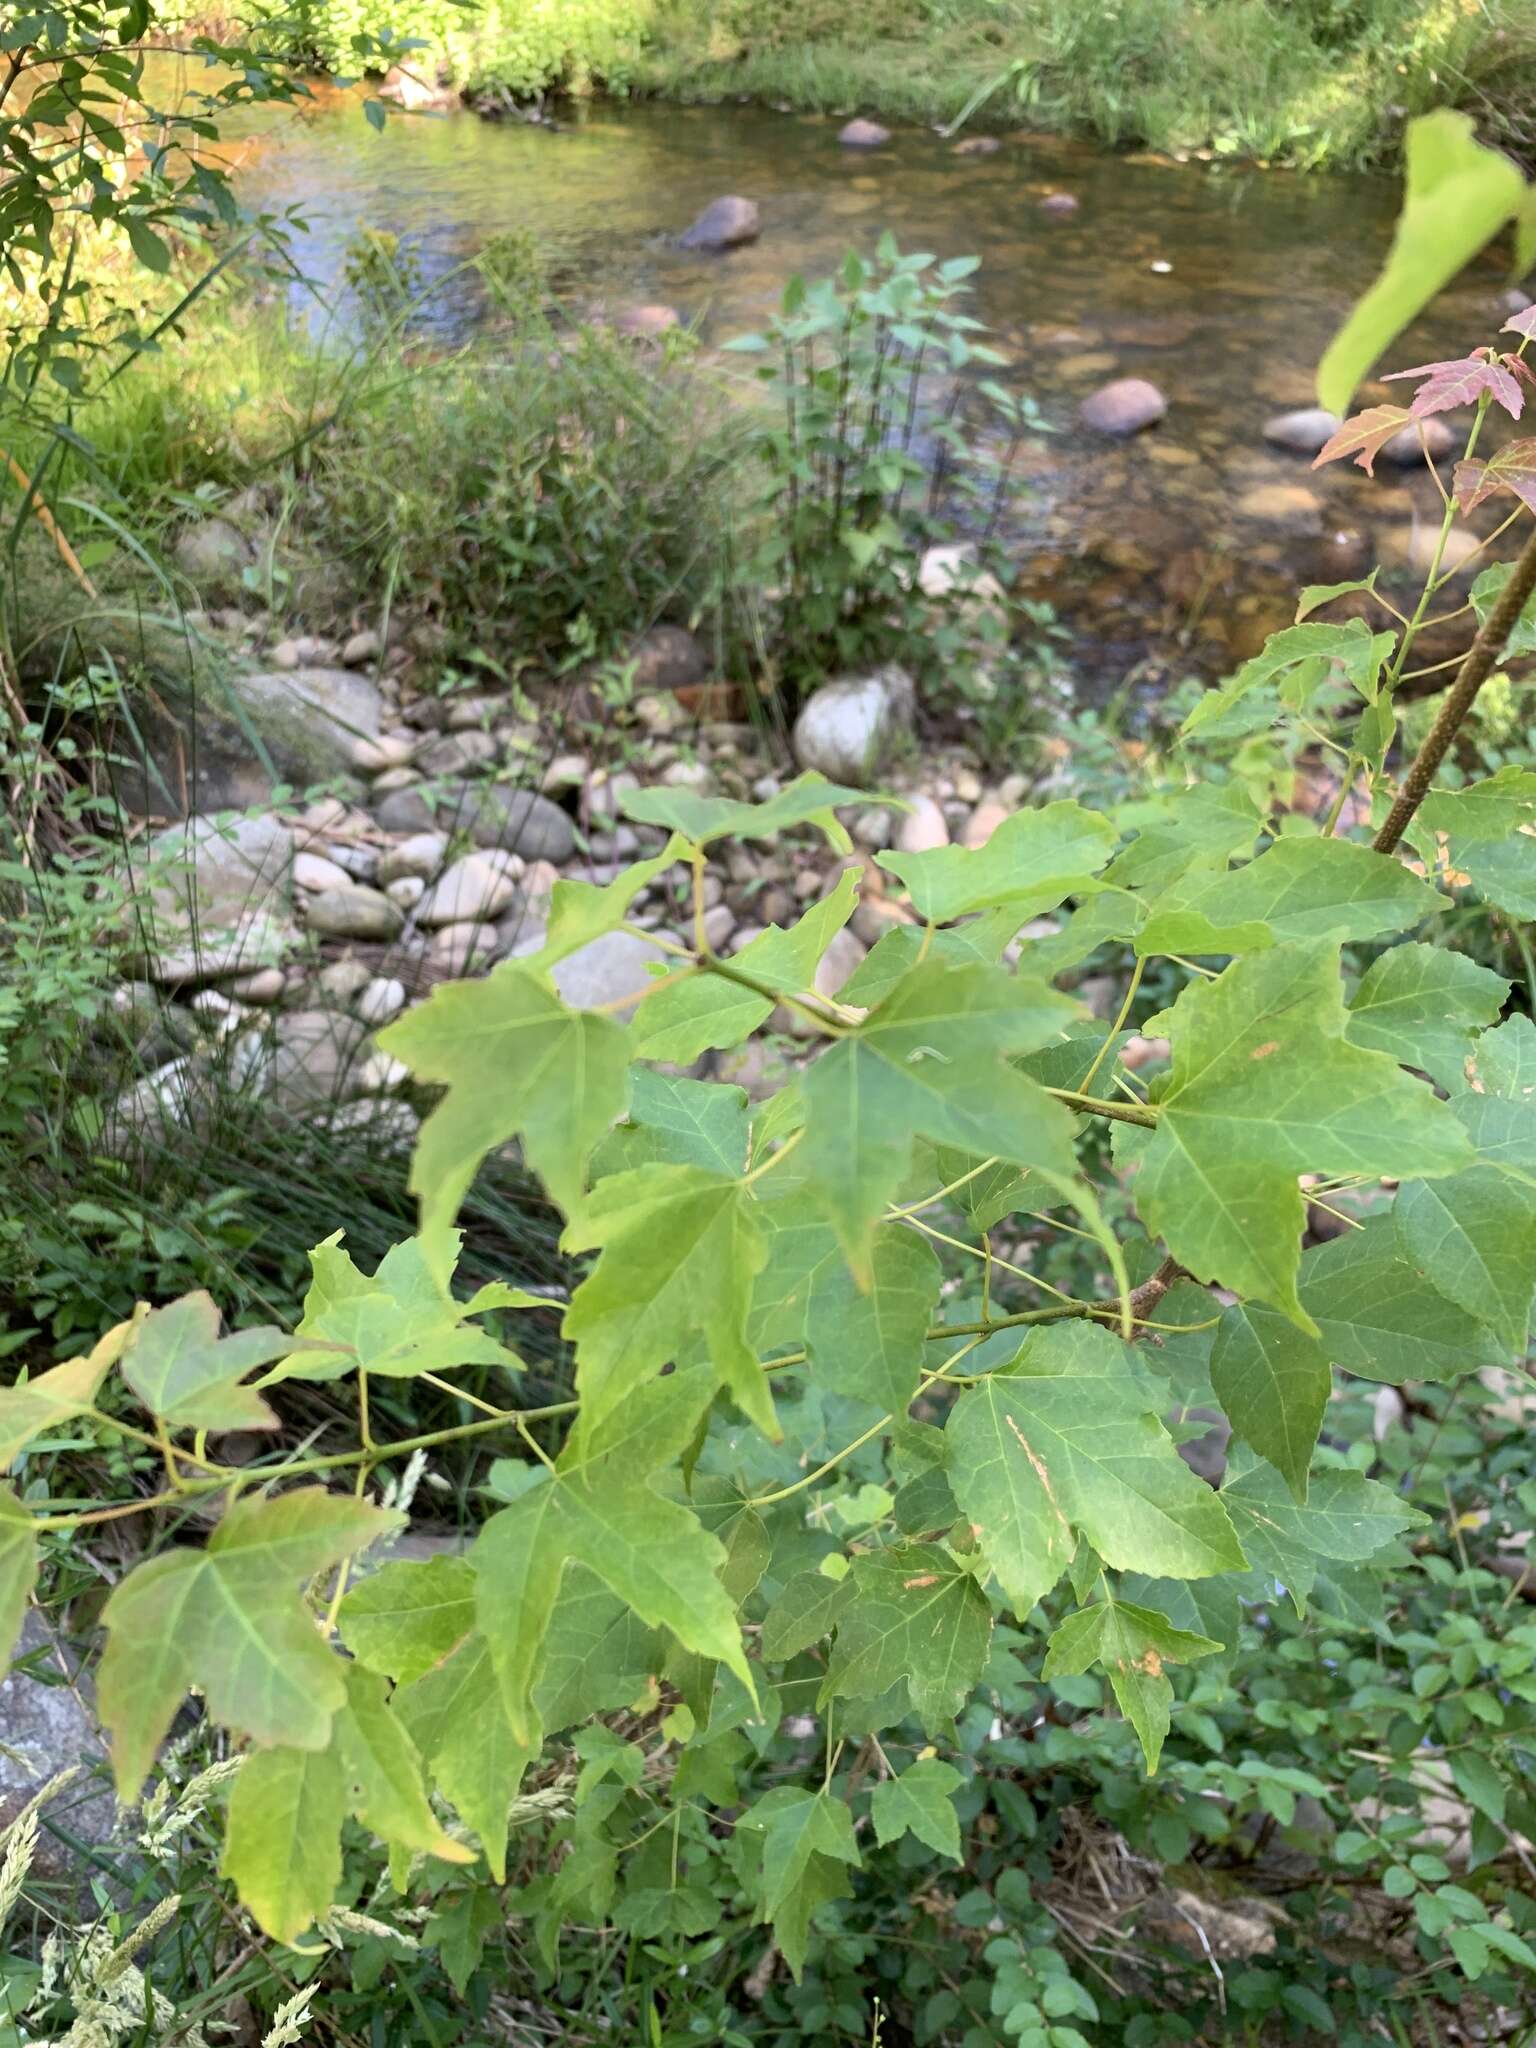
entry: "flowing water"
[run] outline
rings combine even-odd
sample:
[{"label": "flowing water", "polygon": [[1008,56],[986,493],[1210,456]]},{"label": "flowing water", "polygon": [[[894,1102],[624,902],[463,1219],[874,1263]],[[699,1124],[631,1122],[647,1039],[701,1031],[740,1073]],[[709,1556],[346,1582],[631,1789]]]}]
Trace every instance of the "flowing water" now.
[{"label": "flowing water", "polygon": [[[400,117],[376,136],[349,96],[332,92],[244,141],[240,191],[253,207],[298,210],[307,223],[296,253],[324,289],[338,286],[347,240],[361,225],[397,232],[429,279],[455,270],[491,236],[517,227],[535,231],[557,275],[591,305],[670,304],[713,345],[761,323],[791,274],[825,275],[851,246],[869,253],[885,228],[907,249],[980,256],[975,305],[1010,356],[1009,378],[1035,395],[1056,433],[1028,442],[1021,463],[1032,493],[1016,543],[1029,590],[1053,599],[1077,637],[1076,667],[1103,688],[1133,672],[1148,680],[1227,668],[1292,615],[1296,582],[1353,576],[1378,553],[1399,567],[1418,559],[1441,514],[1430,475],[1382,468],[1375,482],[1340,464],[1313,475],[1306,459],[1267,447],[1260,428],[1273,412],[1314,403],[1311,375],[1324,344],[1384,255],[1399,198],[1395,180],[1184,165],[1021,136],[976,157],[927,132],[904,132],[875,153],[839,148],[836,121],[737,107],[591,106],[548,127],[457,112]],[[1400,365],[1464,353],[1497,329],[1503,275],[1491,254],[1464,274],[1393,354]],[[1079,400],[1111,377],[1151,378],[1170,401],[1163,423],[1125,443],[1091,433],[1076,420]],[[761,239],[722,256],[687,253],[673,239],[714,196],[748,195],[761,209]],[[483,311],[471,279],[453,279],[432,313],[446,335],[469,330]],[[1041,197],[1065,191],[1080,202],[1070,216],[1041,211]]]}]

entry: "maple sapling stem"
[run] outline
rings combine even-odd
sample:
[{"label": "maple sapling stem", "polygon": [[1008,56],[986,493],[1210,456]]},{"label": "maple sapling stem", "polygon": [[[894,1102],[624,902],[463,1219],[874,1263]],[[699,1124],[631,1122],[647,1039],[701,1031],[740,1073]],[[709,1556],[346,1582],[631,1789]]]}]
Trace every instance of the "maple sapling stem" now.
[{"label": "maple sapling stem", "polygon": [[1079,1112],[1127,1122],[1148,1128],[1155,1128],[1158,1120],[1156,1111],[1151,1106],[1101,1100],[1083,1094],[1079,1091],[1047,1087],[1044,1092]]},{"label": "maple sapling stem", "polygon": [[[1401,678],[1409,652],[1420,630],[1438,585],[1437,581],[1454,522],[1455,504],[1447,495],[1441,527],[1417,605],[1405,628],[1397,650],[1381,684],[1382,694],[1390,694]],[[1461,460],[1469,460],[1475,451],[1490,402],[1486,392],[1479,399]]]},{"label": "maple sapling stem", "polygon": [[1536,532],[1532,530],[1499,597],[1476,636],[1430,730],[1421,745],[1388,816],[1372,843],[1376,852],[1393,853],[1419,807],[1484,681],[1493,669],[1517,620],[1536,587]]},{"label": "maple sapling stem", "polygon": [[1145,967],[1145,956],[1138,956],[1117,1015],[1081,1083],[1081,1090],[1086,1095],[1101,1066],[1125,1024],[1141,982]]},{"label": "maple sapling stem", "polygon": [[795,1150],[806,1134],[803,1127],[791,1135],[784,1143],[744,1175],[741,1184],[744,1188],[750,1186],[780,1164]]}]

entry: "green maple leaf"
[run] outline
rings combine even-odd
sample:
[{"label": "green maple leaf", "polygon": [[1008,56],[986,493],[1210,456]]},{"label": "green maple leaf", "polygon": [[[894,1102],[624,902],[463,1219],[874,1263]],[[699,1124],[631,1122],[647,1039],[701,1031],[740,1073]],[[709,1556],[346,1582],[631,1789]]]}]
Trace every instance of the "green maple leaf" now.
[{"label": "green maple leaf", "polygon": [[1299,710],[1317,689],[1338,673],[1368,701],[1376,696],[1381,670],[1396,646],[1394,633],[1373,634],[1364,620],[1354,619],[1339,623],[1311,623],[1291,626],[1271,635],[1259,653],[1249,659],[1229,682],[1203,696],[1180,728],[1185,738],[1203,732],[1213,737],[1232,729],[1231,713],[1250,709],[1245,700],[1255,698],[1256,724],[1242,726],[1241,730],[1262,730],[1270,723],[1269,692],[1278,683],[1282,703]]},{"label": "green maple leaf", "polygon": [[557,879],[552,890],[545,942],[533,959],[535,966],[546,969],[570,954],[622,925],[636,896],[686,853],[685,841],[674,835],[657,856],[625,867],[610,883],[601,885],[570,878]]},{"label": "green maple leaf", "polygon": [[[1493,775],[1456,790],[1430,790],[1420,806],[1417,823],[1426,854],[1433,858],[1433,834],[1444,834],[1452,841],[1452,851],[1469,845],[1502,842],[1531,821],[1536,812],[1536,771],[1510,764]],[[1507,582],[1511,565],[1501,564],[1485,574]],[[1512,646],[1506,646],[1506,656],[1518,651]]]},{"label": "green maple leaf", "polygon": [[339,1633],[353,1657],[369,1669],[403,1684],[419,1678],[443,1663],[475,1629],[475,1572],[466,1558],[435,1557],[424,1561],[393,1561],[357,1581],[348,1591],[338,1612]]},{"label": "green maple leaf", "polygon": [[1528,202],[1524,175],[1508,156],[1477,141],[1471,115],[1443,108],[1409,122],[1406,134],[1406,176],[1404,201],[1386,263],[1379,278],[1355,304],[1318,365],[1318,403],[1342,415],[1355,389],[1377,358],[1453,276]]},{"label": "green maple leaf", "polygon": [[502,1293],[465,1304],[455,1300],[440,1274],[444,1262],[450,1271],[457,1260],[460,1232],[442,1232],[433,1246],[420,1237],[401,1241],[384,1254],[373,1276],[363,1274],[342,1246],[339,1230],[309,1253],[313,1276],[296,1336],[306,1342],[263,1385],[282,1379],[329,1380],[356,1369],[384,1377],[407,1377],[426,1371],[442,1372],[473,1363],[519,1369],[521,1361],[470,1319],[477,1313],[501,1305],[549,1307],[544,1299],[513,1290],[510,1304]]},{"label": "green maple leaf", "polygon": [[281,1746],[246,1758],[229,1799],[221,1873],[234,1881],[241,1901],[261,1929],[273,1940],[289,1944],[331,1908],[342,1877],[341,1832],[347,1811],[345,1783],[333,1752]]},{"label": "green maple leaf", "polygon": [[1017,1613],[1024,1615],[1059,1578],[1076,1552],[1079,1532],[1099,1557],[1114,1567],[1179,1577],[1198,1577],[1243,1567],[1243,1555],[1218,1499],[1185,1465],[1158,1416],[1168,1391],[1117,1337],[1084,1321],[1043,1327],[1028,1338],[1012,1363],[995,1369],[959,1398],[944,1432],[950,1484],[985,1558]]},{"label": "green maple leaf", "polygon": [[1234,1304],[1223,1313],[1209,1362],[1212,1387],[1235,1432],[1283,1475],[1297,1501],[1306,1501],[1311,1459],[1332,1385],[1331,1361],[1321,1343],[1279,1312],[1254,1302]]},{"label": "green maple leaf", "polygon": [[1488,1095],[1526,1106],[1536,1106],[1536,1024],[1528,1017],[1516,1013],[1499,1026],[1481,1035],[1458,1086],[1464,1093]]},{"label": "green maple leaf", "polygon": [[1191,1662],[1222,1651],[1221,1642],[1176,1628],[1164,1614],[1110,1597],[1099,1604],[1070,1615],[1052,1634],[1042,1674],[1045,1679],[1083,1674],[1097,1663],[1106,1671],[1123,1715],[1132,1723],[1140,1742],[1149,1774],[1155,1773],[1170,1723],[1172,1687],[1164,1672],[1166,1664]]},{"label": "green maple leaf", "polygon": [[770,1017],[775,1002],[729,976],[733,973],[783,996],[812,991],[816,968],[835,935],[846,925],[858,903],[858,872],[850,868],[826,896],[811,906],[794,926],[785,929],[769,926],[728,962],[729,972],[687,968],[670,976],[644,1001],[630,1028],[636,1057],[689,1064],[710,1048],[729,1048],[742,1042]]},{"label": "green maple leaf", "polygon": [[201,1688],[213,1718],[260,1744],[286,1743],[297,1749],[324,1749],[330,1740],[333,1716],[345,1701],[343,1664],[320,1636],[299,1586],[401,1525],[402,1516],[313,1486],[272,1498],[249,1496],[236,1502],[201,1550],[171,1548],[136,1566],[115,1588],[102,1613],[110,1635],[99,1673],[100,1710],[112,1737],[112,1752],[120,1796],[135,1795],[187,1690]]},{"label": "green maple leaf", "polygon": [[443,1083],[448,1091],[424,1123],[413,1159],[411,1186],[420,1199],[424,1235],[450,1224],[479,1165],[492,1150],[516,1135],[527,1158],[559,1205],[569,1211],[580,1195],[588,1153],[626,1106],[630,1050],[624,1031],[608,1017],[568,1010],[545,980],[521,962],[505,962],[481,980],[445,983],[379,1035],[378,1045],[424,1081]]},{"label": "green maple leaf", "polygon": [[1428,1520],[1389,1488],[1352,1471],[1329,1471],[1313,1475],[1305,1505],[1292,1500],[1279,1473],[1261,1466],[1225,1484],[1220,1494],[1253,1568],[1287,1588],[1299,1615],[1320,1571],[1329,1561],[1353,1566],[1369,1561],[1406,1529]]},{"label": "green maple leaf", "polygon": [[1522,1185],[1494,1167],[1479,1166],[1443,1181],[1411,1181],[1399,1189],[1393,1212],[1399,1250],[1414,1268],[1433,1275],[1434,1289],[1488,1328],[1504,1350],[1519,1358],[1526,1352],[1536,1280],[1536,1190]]},{"label": "green maple leaf", "polygon": [[479,1627],[490,1644],[514,1735],[532,1740],[531,1704],[563,1570],[571,1560],[586,1566],[648,1625],[667,1628],[687,1650],[723,1663],[754,1693],[734,1608],[720,1581],[726,1550],[691,1511],[626,1475],[619,1460],[607,1459],[571,1472],[541,1475],[513,1504],[486,1522],[470,1554],[478,1575]]},{"label": "green maple leaf", "polygon": [[1370,965],[1350,1004],[1346,1036],[1351,1043],[1389,1054],[1403,1064],[1421,1068],[1446,1088],[1464,1086],[1465,1064],[1476,1047],[1478,1030],[1496,1021],[1509,991],[1508,981],[1461,955],[1423,944],[1403,944],[1390,949]]},{"label": "green maple leaf", "polygon": [[664,1633],[644,1623],[587,1568],[573,1564],[567,1566],[544,1646],[541,1673],[532,1698],[543,1726],[552,1735],[595,1714],[623,1707],[638,1699],[662,1669],[667,1655]]},{"label": "green maple leaf", "polygon": [[1217,979],[1184,989],[1167,1018],[1173,1045],[1172,1071],[1157,1096],[1158,1123],[1143,1151],[1136,1201],[1148,1227],[1191,1274],[1277,1306],[1305,1329],[1315,1329],[1295,1293],[1304,1211],[1296,1176],[1306,1171],[1435,1177],[1471,1164],[1472,1148],[1448,1108],[1386,1055],[1348,1044],[1336,943],[1276,947],[1233,963]]},{"label": "green maple leaf", "polygon": [[421,1757],[392,1705],[384,1678],[354,1662],[346,1668],[347,1702],[336,1718],[334,1740],[350,1812],[384,1841],[412,1853],[429,1854],[449,1863],[472,1862],[472,1854],[445,1834],[432,1811],[424,1785]]},{"label": "green maple leaf", "polygon": [[21,1631],[27,1606],[38,1577],[39,1555],[34,1520],[12,1488],[0,1483],[0,1667],[5,1666]]},{"label": "green maple leaf", "polygon": [[870,1403],[883,1412],[903,1413],[916,1392],[923,1370],[926,1334],[938,1299],[943,1274],[932,1246],[911,1229],[887,1225],[876,1232],[872,1247],[869,1287],[861,1292],[839,1250],[812,1273],[804,1338],[817,1381],[836,1391]]},{"label": "green maple leaf", "polygon": [[505,1877],[508,1810],[526,1770],[538,1755],[544,1733],[535,1711],[525,1713],[521,1735],[513,1726],[496,1673],[489,1643],[479,1632],[471,1632],[446,1658],[396,1690],[392,1703],[399,1720],[429,1769],[434,1784],[478,1837],[493,1877],[500,1884]]},{"label": "green maple leaf", "polygon": [[148,1409],[174,1430],[268,1429],[278,1427],[278,1418],[255,1389],[237,1384],[252,1369],[285,1357],[295,1349],[297,1339],[274,1327],[243,1330],[220,1339],[221,1314],[209,1294],[200,1290],[143,1317],[122,1353],[122,1376]]},{"label": "green maple leaf", "polygon": [[939,1758],[919,1758],[897,1777],[884,1780],[873,1789],[871,1812],[878,1843],[883,1847],[909,1833],[926,1846],[958,1863],[963,1860],[958,1818],[951,1797],[964,1781],[961,1772]]},{"label": "green maple leaf", "polygon": [[984,847],[973,849],[951,846],[914,853],[878,854],[878,863],[905,883],[915,912],[925,923],[942,924],[973,913],[1008,907],[1020,923],[1098,885],[1094,879],[1113,854],[1119,836],[1115,826],[1103,815],[1084,810],[1074,801],[1061,801],[1037,810],[1020,810],[1002,822]]},{"label": "green maple leaf", "polygon": [[1301,1264],[1301,1305],[1316,1324],[1320,1344],[1331,1361],[1360,1376],[1394,1384],[1449,1380],[1480,1367],[1508,1365],[1508,1357],[1491,1332],[1440,1290],[1440,1273],[1432,1267],[1433,1279],[1403,1254],[1391,1214],[1369,1217],[1363,1226],[1309,1252]]},{"label": "green maple leaf", "polygon": [[834,1223],[857,1277],[867,1280],[874,1223],[901,1185],[918,1135],[981,1157],[996,1156],[1070,1180],[1075,1171],[1071,1118],[1037,1086],[1005,1062],[1004,1054],[1028,1052],[1047,1042],[1077,1010],[1067,997],[985,965],[955,967],[930,960],[913,969],[858,1028],[833,1044],[809,1069],[802,1084],[807,1123],[802,1155],[821,1204]]},{"label": "green maple leaf", "polygon": [[1232,859],[1249,854],[1265,822],[1245,789],[1237,782],[1225,784],[1198,783],[1167,798],[1122,812],[1122,822],[1138,826],[1135,841],[1104,871],[1103,883],[1117,889],[1135,889],[1145,892],[1165,889],[1192,868],[1225,869]]},{"label": "green maple leaf", "polygon": [[812,770],[797,777],[766,803],[749,803],[721,797],[707,797],[688,790],[656,788],[626,792],[620,803],[625,815],[638,822],[657,824],[681,834],[689,843],[701,848],[723,837],[768,841],[784,830],[800,824],[811,824],[821,831],[836,852],[847,853],[851,842],[835,815],[835,806],[868,805],[869,794],[833,783]]},{"label": "green maple leaf", "polygon": [[899,1686],[909,1695],[912,1709],[930,1730],[956,1716],[978,1681],[990,1650],[992,1611],[973,1574],[951,1553],[937,1544],[904,1543],[856,1558],[849,1575],[853,1595],[840,1616],[835,1644],[819,1696],[820,1706],[838,1698],[875,1699]]},{"label": "green maple leaf", "polygon": [[696,1337],[704,1340],[718,1377],[747,1415],[770,1435],[778,1436],[770,1389],[745,1335],[754,1277],[762,1268],[767,1253],[750,1188],[739,1179],[692,1166],[652,1165],[602,1179],[573,1214],[561,1243],[568,1252],[601,1248],[601,1257],[572,1297],[563,1328],[576,1347],[579,1390],[589,1424],[611,1408],[642,1378],[688,1353]]},{"label": "green maple leaf", "polygon": [[806,1570],[790,1579],[769,1608],[763,1623],[761,1643],[764,1656],[774,1661],[787,1661],[829,1636],[855,1595],[855,1586],[847,1575],[836,1580],[817,1570]]},{"label": "green maple leaf", "polygon": [[1147,920],[1133,942],[1140,955],[1238,953],[1284,942],[1324,938],[1361,939],[1406,928],[1445,907],[1445,898],[1392,857],[1343,839],[1283,838],[1247,866],[1227,874],[1196,870],[1179,879],[1149,905]]},{"label": "green maple leaf", "polygon": [[97,1392],[135,1329],[137,1319],[117,1325],[93,1347],[89,1355],[70,1360],[0,1392],[0,1471],[8,1470],[22,1450],[34,1439],[64,1425],[77,1416],[91,1412]]},{"label": "green maple leaf", "polygon": [[697,1166],[721,1174],[738,1177],[745,1171],[750,1133],[745,1092],[737,1087],[676,1077],[638,1067],[633,1074],[628,1116],[599,1146],[591,1161],[594,1178],[656,1164]]},{"label": "green maple leaf", "polygon": [[778,1943],[798,1981],[805,1959],[810,1919],[819,1906],[848,1892],[844,1869],[862,1865],[848,1809],[829,1793],[780,1785],[769,1792],[739,1819],[737,1827],[762,1838],[762,1868],[758,1919],[772,1923]]}]

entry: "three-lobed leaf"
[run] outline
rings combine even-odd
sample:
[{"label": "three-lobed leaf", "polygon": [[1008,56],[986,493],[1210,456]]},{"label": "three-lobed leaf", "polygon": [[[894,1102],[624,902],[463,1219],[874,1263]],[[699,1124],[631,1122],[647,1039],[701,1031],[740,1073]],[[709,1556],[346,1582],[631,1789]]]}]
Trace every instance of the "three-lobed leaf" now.
[{"label": "three-lobed leaf", "polygon": [[1118,1599],[1108,1599],[1070,1615],[1051,1635],[1042,1677],[1082,1675],[1096,1663],[1105,1670],[1123,1714],[1137,1732],[1149,1773],[1155,1773],[1171,1720],[1172,1688],[1165,1671],[1169,1663],[1188,1663],[1220,1652],[1223,1644],[1204,1635],[1179,1629],[1160,1612]]}]

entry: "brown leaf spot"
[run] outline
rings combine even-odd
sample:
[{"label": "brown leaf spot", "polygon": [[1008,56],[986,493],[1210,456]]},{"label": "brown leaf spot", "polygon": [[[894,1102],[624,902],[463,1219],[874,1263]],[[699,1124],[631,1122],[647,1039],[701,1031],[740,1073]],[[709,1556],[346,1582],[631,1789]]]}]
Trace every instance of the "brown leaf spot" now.
[{"label": "brown leaf spot", "polygon": [[1014,1418],[1010,1413],[1005,1418],[1010,1429],[1015,1436],[1043,1489],[1052,1510],[1066,1533],[1070,1536],[1070,1526],[1057,1501],[1052,1481],[1045,1462],[1027,1441]]},{"label": "brown leaf spot", "polygon": [[1162,1678],[1164,1669],[1162,1658],[1155,1647],[1149,1646],[1140,1657],[1134,1660],[1135,1668],[1145,1675],[1154,1678]]},{"label": "brown leaf spot", "polygon": [[1250,1055],[1251,1060],[1257,1061],[1268,1057],[1280,1049],[1280,1042],[1271,1040],[1255,1048]]},{"label": "brown leaf spot", "polygon": [[936,1572],[914,1576],[903,1581],[904,1590],[918,1589],[938,1583],[939,1576]]}]

